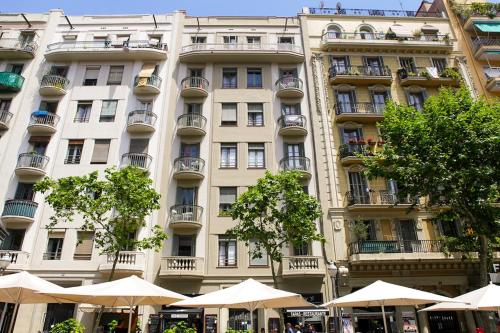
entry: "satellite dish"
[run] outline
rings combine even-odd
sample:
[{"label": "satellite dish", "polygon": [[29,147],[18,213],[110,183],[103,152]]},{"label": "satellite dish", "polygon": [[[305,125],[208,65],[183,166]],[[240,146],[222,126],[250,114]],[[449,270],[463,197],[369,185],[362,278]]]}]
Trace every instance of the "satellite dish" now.
[{"label": "satellite dish", "polygon": [[341,11],[340,10],[342,9],[342,5],[341,2],[337,2],[336,6],[337,10]]}]

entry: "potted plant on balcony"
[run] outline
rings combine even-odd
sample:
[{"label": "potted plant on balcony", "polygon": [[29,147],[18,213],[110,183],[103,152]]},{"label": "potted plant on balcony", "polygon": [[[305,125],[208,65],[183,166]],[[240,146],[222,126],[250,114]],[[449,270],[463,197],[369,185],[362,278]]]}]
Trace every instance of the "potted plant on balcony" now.
[{"label": "potted plant on balcony", "polygon": [[73,318],[71,318],[56,324],[51,328],[50,333],[84,333],[85,329],[85,327],[79,322]]},{"label": "potted plant on balcony", "polygon": [[368,137],[367,141],[368,143],[368,145],[373,146],[377,143],[376,142],[373,137]]},{"label": "potted plant on balcony", "polygon": [[419,74],[420,77],[425,77],[423,78],[430,79],[431,77],[431,76],[428,70],[426,69],[422,69]]},{"label": "potted plant on balcony", "polygon": [[348,143],[348,144],[352,144],[350,145],[355,144],[357,143],[357,140],[354,138],[349,138]]},{"label": "potted plant on balcony", "polygon": [[447,67],[449,68],[446,68],[442,71],[440,76],[444,78],[449,78],[457,80],[461,79],[461,76],[457,68]]},{"label": "potted plant on balcony", "polygon": [[385,144],[385,141],[381,139],[378,141],[378,145],[381,146]]},{"label": "potted plant on balcony", "polygon": [[366,142],[364,138],[360,138],[357,140],[357,144],[360,145],[366,145]]},{"label": "potted plant on balcony", "polygon": [[358,242],[362,243],[363,242],[368,238],[368,225],[361,220],[360,219],[356,219],[352,225],[352,230],[353,234]]}]

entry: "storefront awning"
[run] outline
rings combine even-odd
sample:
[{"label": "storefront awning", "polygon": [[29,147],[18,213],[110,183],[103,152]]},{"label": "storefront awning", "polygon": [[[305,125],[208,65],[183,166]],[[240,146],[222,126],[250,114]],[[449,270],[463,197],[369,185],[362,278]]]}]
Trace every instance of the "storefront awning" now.
[{"label": "storefront awning", "polygon": [[500,32],[500,22],[474,22],[474,26],[478,29],[483,32]]}]

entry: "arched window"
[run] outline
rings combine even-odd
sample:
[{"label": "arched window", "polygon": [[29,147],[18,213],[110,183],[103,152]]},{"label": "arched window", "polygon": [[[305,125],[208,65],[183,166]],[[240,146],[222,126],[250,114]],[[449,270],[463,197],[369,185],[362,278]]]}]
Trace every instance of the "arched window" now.
[{"label": "arched window", "polygon": [[336,25],[331,25],[327,27],[327,35],[328,39],[337,39],[341,38],[342,34],[342,30],[340,26]]},{"label": "arched window", "polygon": [[375,39],[375,37],[374,32],[372,28],[368,26],[364,26],[359,29],[359,32],[361,39]]}]

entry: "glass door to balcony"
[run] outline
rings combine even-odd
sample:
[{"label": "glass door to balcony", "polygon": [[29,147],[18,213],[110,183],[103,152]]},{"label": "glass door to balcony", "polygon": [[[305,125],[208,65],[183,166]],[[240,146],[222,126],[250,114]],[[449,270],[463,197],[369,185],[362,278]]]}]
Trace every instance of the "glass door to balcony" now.
[{"label": "glass door to balcony", "polygon": [[33,184],[31,183],[18,183],[14,199],[19,200],[33,200],[34,194],[33,188]]},{"label": "glass door to balcony", "polygon": [[[347,128],[343,128],[345,129],[342,129],[342,140],[344,144],[355,143],[356,143],[362,139],[363,135],[362,129],[360,128],[351,129]],[[355,146],[351,144],[350,146]]]},{"label": "glass door to balcony", "polygon": [[400,238],[401,248],[402,252],[410,253],[415,252],[420,252],[419,249],[420,245],[418,241],[416,230],[416,225],[414,220],[399,220],[397,224],[398,226],[398,230]]},{"label": "glass door to balcony", "polygon": [[306,256],[310,255],[310,244],[306,243],[305,243],[298,245],[294,245],[292,250],[293,250],[292,254],[294,255],[292,256]]},{"label": "glass door to balcony", "polygon": [[194,157],[198,158],[200,153],[200,148],[199,144],[191,144],[181,143],[180,153],[180,157]]},{"label": "glass door to balcony", "polygon": [[299,143],[295,144],[285,144],[285,149],[288,159],[288,168],[291,170],[306,170],[306,166],[302,164],[304,164],[303,158],[305,155],[304,149],[304,145],[302,143]]},{"label": "glass door to balcony", "polygon": [[333,70],[335,75],[344,75],[348,73],[349,63],[349,59],[346,57],[331,57],[330,60],[331,66],[331,70]]},{"label": "glass door to balcony", "polygon": [[363,59],[365,65],[367,69],[367,74],[370,75],[380,76],[385,74],[383,69],[384,69],[383,61],[382,57],[364,57]]},{"label": "glass door to balcony", "polygon": [[345,92],[339,91],[336,92],[337,109],[337,113],[341,114],[342,113],[356,113],[356,109],[355,104],[356,99],[355,95],[353,91],[347,91]]},{"label": "glass door to balcony", "polygon": [[197,203],[197,188],[195,187],[188,188],[182,187],[177,187],[176,198],[176,204],[179,205],[196,205]]},{"label": "glass door to balcony", "polygon": [[23,242],[26,230],[24,229],[7,229],[7,234],[6,238],[2,241],[1,245],[1,249],[4,250],[20,251],[22,247]]},{"label": "glass door to balcony", "polygon": [[68,72],[69,67],[65,66],[52,66],[50,70],[50,75],[54,75],[62,77],[66,77]]},{"label": "glass door to balcony", "polygon": [[195,235],[174,235],[173,242],[173,248],[172,252],[173,256],[195,257],[195,249],[196,239]]},{"label": "glass door to balcony", "polygon": [[389,96],[387,91],[383,91],[381,92],[373,92],[372,95],[372,100],[374,111],[377,113],[381,113],[385,110],[385,106],[386,102],[387,101]]},{"label": "glass door to balcony", "polygon": [[350,172],[348,173],[350,192],[351,190],[351,198],[348,198],[351,200],[351,204],[369,204],[370,202],[369,191],[367,181],[365,176],[360,172]]},{"label": "glass door to balcony", "polygon": [[415,109],[419,111],[423,109],[424,102],[425,100],[424,93],[422,92],[414,92],[408,94],[408,103],[409,105],[414,107]]}]

